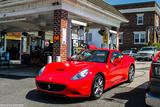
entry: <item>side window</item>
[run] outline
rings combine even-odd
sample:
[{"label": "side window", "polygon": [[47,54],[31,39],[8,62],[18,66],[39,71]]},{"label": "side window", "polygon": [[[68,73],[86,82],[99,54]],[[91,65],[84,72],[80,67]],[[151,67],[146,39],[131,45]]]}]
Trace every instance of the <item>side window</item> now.
[{"label": "side window", "polygon": [[124,57],[121,53],[117,52],[118,56],[118,58],[123,59],[123,57]]},{"label": "side window", "polygon": [[123,59],[124,56],[120,53],[118,52],[112,52],[111,61],[109,62],[113,63],[115,59],[119,58],[122,59]]}]

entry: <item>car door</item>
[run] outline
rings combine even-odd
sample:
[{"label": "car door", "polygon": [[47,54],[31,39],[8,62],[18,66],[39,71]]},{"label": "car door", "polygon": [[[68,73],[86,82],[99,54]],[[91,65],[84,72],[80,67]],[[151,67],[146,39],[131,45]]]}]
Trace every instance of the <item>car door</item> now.
[{"label": "car door", "polygon": [[152,70],[151,68],[152,72],[150,75],[151,75],[150,78],[151,82],[150,83],[150,89],[151,93],[155,95],[159,95],[160,98],[160,63],[152,63]]},{"label": "car door", "polygon": [[111,79],[109,81],[109,85],[112,85],[113,84],[122,78],[121,72],[122,72],[121,68],[122,60],[121,56],[122,57],[121,55],[123,55],[118,52],[114,51],[115,52],[112,52],[111,58],[109,66],[108,76],[110,76],[107,78]]}]

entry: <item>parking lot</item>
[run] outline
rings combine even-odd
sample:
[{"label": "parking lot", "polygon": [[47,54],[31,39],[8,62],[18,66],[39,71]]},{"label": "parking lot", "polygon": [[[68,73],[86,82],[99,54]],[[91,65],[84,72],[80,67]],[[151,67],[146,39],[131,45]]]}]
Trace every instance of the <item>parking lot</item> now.
[{"label": "parking lot", "polygon": [[97,100],[91,100],[87,98],[67,98],[57,97],[52,95],[44,94],[36,92],[34,77],[39,68],[34,68],[30,67],[24,68],[19,68],[19,70],[15,69],[0,69],[0,98],[0,107],[7,107],[11,106],[22,107],[51,107],[49,106],[59,107],[63,106],[68,107],[74,106],[79,107],[127,107],[141,107],[145,106],[144,96],[145,90],[145,88],[149,79],[149,71],[151,62],[146,61],[142,61],[140,62],[136,62],[136,69],[135,78],[134,82],[130,84],[128,83],[123,83],[116,86],[110,89],[106,90],[101,98]]}]

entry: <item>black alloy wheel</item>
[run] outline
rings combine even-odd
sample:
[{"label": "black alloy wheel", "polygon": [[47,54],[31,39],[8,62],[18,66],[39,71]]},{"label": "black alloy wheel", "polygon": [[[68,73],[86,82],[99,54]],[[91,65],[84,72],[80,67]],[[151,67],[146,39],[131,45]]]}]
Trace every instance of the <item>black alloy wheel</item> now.
[{"label": "black alloy wheel", "polygon": [[133,82],[135,73],[135,69],[133,65],[131,65],[129,69],[128,76],[128,81],[126,81],[130,83]]},{"label": "black alloy wheel", "polygon": [[97,74],[94,79],[92,84],[91,95],[92,100],[93,99],[97,99],[101,97],[103,93],[104,89],[104,78],[99,74]]}]

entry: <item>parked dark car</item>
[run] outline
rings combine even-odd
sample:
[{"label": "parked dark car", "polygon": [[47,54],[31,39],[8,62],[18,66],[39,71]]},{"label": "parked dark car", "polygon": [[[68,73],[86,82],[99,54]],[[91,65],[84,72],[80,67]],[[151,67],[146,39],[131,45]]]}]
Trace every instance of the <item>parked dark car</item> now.
[{"label": "parked dark car", "polygon": [[146,92],[145,100],[147,105],[155,107],[160,107],[160,53],[158,53],[152,62],[150,70],[150,81],[147,89]]}]

